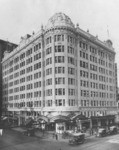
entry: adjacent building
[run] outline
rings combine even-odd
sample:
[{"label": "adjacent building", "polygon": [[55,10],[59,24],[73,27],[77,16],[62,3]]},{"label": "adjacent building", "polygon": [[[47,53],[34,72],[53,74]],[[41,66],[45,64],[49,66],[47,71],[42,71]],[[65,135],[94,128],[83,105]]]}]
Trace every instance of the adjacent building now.
[{"label": "adjacent building", "polygon": [[45,28],[43,25],[38,33],[31,35],[27,35],[21,39],[21,41],[16,49],[11,52],[6,51],[2,63],[3,87],[3,107],[7,108],[10,113],[16,116],[19,116],[21,123],[30,116],[34,117],[34,118],[40,115],[47,116],[55,116],[59,115],[66,116],[72,112],[81,113],[87,117],[100,115],[115,114],[117,106],[116,101],[116,91],[117,86],[115,62],[115,53],[111,39],[103,42],[99,40],[97,36],[91,35],[87,29],[87,33],[81,29],[77,23],[76,27],[68,16],[62,13],[57,13],[50,18]]},{"label": "adjacent building", "polygon": [[4,53],[6,50],[10,52],[17,47],[17,45],[13,43],[6,41],[0,39],[0,117],[2,113],[2,66],[1,62],[3,57],[4,57]]}]

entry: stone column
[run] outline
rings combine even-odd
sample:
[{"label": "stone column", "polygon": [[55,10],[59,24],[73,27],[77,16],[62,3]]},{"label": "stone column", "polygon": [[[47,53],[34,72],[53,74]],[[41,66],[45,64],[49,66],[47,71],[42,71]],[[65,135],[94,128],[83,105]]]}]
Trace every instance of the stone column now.
[{"label": "stone column", "polygon": [[92,119],[90,117],[90,127],[92,130]]}]

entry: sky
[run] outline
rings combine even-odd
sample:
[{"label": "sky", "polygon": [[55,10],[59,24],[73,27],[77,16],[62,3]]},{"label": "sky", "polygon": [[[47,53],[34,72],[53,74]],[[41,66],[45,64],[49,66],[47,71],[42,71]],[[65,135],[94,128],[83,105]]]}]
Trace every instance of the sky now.
[{"label": "sky", "polygon": [[116,61],[118,65],[118,80],[119,78],[119,50],[118,52],[119,46],[119,13],[119,0],[0,0],[0,39],[7,40],[14,43],[19,44],[21,36],[25,36],[27,34],[32,34],[33,31],[37,33],[40,29],[42,24],[46,26],[49,19],[51,17],[56,13],[58,12],[62,12],[64,13],[71,18],[72,22],[76,25],[78,23],[79,23],[79,27],[85,31],[88,29],[91,34],[95,36],[98,35],[98,38],[103,41],[104,41],[110,38],[113,43],[113,47],[115,48],[116,56],[115,62]]}]

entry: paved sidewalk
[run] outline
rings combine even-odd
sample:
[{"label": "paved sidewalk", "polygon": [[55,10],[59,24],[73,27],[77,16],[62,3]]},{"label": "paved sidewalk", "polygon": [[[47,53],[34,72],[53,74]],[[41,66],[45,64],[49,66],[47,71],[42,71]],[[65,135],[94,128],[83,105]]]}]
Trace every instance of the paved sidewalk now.
[{"label": "paved sidewalk", "polygon": [[[58,136],[57,140],[56,139],[55,135],[54,137],[53,134],[55,132],[51,131],[46,131],[45,130],[44,135],[42,131],[36,131],[35,134],[36,137],[41,138],[44,140],[54,141],[58,141],[68,142],[69,139],[67,138],[63,139],[61,134],[57,134]],[[22,133],[26,130],[20,127],[14,127],[16,128],[12,128],[12,130],[17,131]],[[85,133],[86,140],[87,139],[96,137],[94,135],[90,136],[89,133]]]}]

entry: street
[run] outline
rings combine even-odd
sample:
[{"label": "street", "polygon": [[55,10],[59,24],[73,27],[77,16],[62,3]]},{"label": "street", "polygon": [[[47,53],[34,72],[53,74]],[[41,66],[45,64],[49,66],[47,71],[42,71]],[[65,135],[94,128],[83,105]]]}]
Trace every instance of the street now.
[{"label": "street", "polygon": [[6,130],[3,135],[3,136],[0,137],[0,150],[73,150],[71,149],[76,150],[102,150],[119,150],[119,134],[111,136],[109,136],[101,138],[90,138],[86,139],[85,143],[84,144],[71,146],[66,142],[64,141],[60,141],[38,138],[40,137],[29,137],[22,134],[22,133],[11,130]]}]

